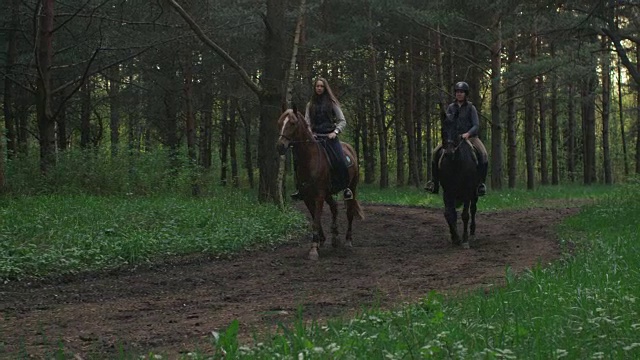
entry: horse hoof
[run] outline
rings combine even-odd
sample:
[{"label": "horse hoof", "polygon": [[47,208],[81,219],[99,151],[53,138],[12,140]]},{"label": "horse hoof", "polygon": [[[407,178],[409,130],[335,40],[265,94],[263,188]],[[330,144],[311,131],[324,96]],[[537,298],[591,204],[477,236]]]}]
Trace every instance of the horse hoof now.
[{"label": "horse hoof", "polygon": [[462,244],[462,248],[465,249],[469,249],[470,247],[469,242],[465,242],[463,243]]}]

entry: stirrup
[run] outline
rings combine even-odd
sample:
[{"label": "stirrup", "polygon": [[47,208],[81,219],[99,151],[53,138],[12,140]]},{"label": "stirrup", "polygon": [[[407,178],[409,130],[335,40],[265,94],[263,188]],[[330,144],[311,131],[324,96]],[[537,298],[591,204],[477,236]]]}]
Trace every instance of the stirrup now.
[{"label": "stirrup", "polygon": [[486,195],[486,185],[483,183],[482,183],[478,186],[477,190],[477,194],[478,196],[482,196]]},{"label": "stirrup", "polygon": [[345,201],[347,200],[351,200],[353,199],[353,195],[352,191],[348,188],[347,187],[344,191],[343,196]]}]

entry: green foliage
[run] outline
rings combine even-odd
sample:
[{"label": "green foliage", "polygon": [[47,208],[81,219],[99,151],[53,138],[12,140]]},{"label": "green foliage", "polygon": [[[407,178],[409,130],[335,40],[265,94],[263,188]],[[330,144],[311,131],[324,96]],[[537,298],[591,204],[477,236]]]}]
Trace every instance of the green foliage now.
[{"label": "green foliage", "polygon": [[301,213],[290,211],[280,212],[274,205],[258,204],[251,200],[252,195],[228,190],[209,198],[194,198],[177,196],[157,197],[69,195],[64,196],[56,195],[3,198],[0,207],[0,278],[16,278],[70,273],[93,269],[103,269],[122,265],[143,263],[174,255],[200,253],[222,256],[258,246],[272,246],[286,239],[288,235],[305,229],[307,222]]},{"label": "green foliage", "polygon": [[186,194],[191,194],[192,186],[192,179],[196,179],[203,193],[215,193],[219,180],[212,178],[213,174],[202,169],[190,165],[184,153],[178,153],[172,162],[169,150],[159,149],[154,151],[131,154],[121,151],[119,155],[112,157],[107,151],[92,151],[70,150],[59,153],[56,166],[45,176],[39,172],[39,159],[35,155],[7,161],[7,192],[16,195],[53,194],[135,195]]}]

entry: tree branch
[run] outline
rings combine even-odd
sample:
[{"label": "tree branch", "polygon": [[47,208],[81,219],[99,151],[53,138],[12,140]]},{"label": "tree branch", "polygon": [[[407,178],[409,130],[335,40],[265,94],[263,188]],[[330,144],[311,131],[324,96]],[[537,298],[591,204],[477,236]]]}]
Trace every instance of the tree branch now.
[{"label": "tree branch", "polygon": [[616,33],[607,28],[601,28],[601,31],[607,35],[611,40],[621,61],[638,86],[640,86],[640,73],[634,64],[630,60],[625,49],[621,44],[621,40],[620,36]]},{"label": "tree branch", "polygon": [[167,0],[168,2],[174,9],[187,23],[202,42],[211,48],[214,52],[220,56],[233,68],[239,73],[244,82],[258,97],[262,97],[263,89],[258,84],[254,83],[245,70],[226,52],[222,48],[209,38],[184,9],[174,0]]}]

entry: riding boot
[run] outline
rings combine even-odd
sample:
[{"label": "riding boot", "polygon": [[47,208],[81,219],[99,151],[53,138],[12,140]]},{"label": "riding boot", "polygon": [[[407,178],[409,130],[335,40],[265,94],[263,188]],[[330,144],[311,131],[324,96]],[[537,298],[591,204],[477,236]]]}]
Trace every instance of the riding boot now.
[{"label": "riding boot", "polygon": [[479,163],[478,170],[480,178],[480,183],[478,186],[477,191],[477,195],[480,196],[484,196],[486,193],[486,187],[485,183],[488,170],[488,162],[484,162],[480,164]]},{"label": "riding boot", "polygon": [[343,193],[344,200],[351,200],[353,199],[353,195],[352,191],[348,188],[346,188]]},{"label": "riding boot", "polygon": [[433,194],[438,194],[439,190],[439,171],[437,163],[435,160],[432,160],[432,180],[428,181],[424,189],[428,192],[432,193]]},{"label": "riding boot", "polygon": [[299,191],[300,190],[295,190],[297,191],[289,195],[292,200],[302,200],[302,197]]}]

